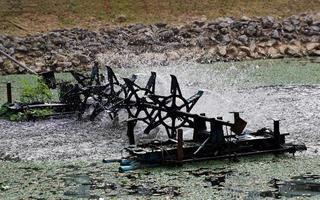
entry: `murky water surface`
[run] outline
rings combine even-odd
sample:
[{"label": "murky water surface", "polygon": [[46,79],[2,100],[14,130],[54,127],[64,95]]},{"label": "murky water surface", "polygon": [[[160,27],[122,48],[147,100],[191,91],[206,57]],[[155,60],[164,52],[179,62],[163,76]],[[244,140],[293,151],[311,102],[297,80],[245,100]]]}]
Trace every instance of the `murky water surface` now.
[{"label": "murky water surface", "polygon": [[[170,74],[176,75],[182,88],[183,95],[188,98],[200,89],[205,93],[192,112],[199,113],[205,112],[209,116],[223,116],[225,120],[233,120],[230,111],[243,111],[242,117],[248,121],[248,128],[255,129],[267,126],[272,127],[272,118],[281,119],[281,131],[291,133],[287,140],[297,143],[306,143],[308,151],[296,155],[276,156],[272,155],[243,158],[236,160],[212,161],[190,164],[176,168],[165,168],[143,169],[128,173],[118,173],[118,164],[102,164],[99,159],[97,162],[79,161],[73,159],[72,163],[67,161],[52,161],[40,162],[36,161],[20,162],[1,162],[0,169],[0,198],[14,199],[15,197],[38,198],[56,198],[73,199],[77,198],[92,199],[125,199],[148,198],[162,199],[166,198],[195,199],[266,199],[281,198],[320,199],[320,158],[319,154],[320,146],[319,123],[320,119],[320,63],[311,63],[305,60],[275,60],[271,61],[257,61],[234,63],[218,63],[210,65],[186,65],[159,67],[146,67],[114,70],[122,77],[127,77],[133,73],[138,74],[138,83],[145,85],[151,70],[158,73],[156,92],[162,94],[168,94],[170,86]],[[98,153],[103,151],[98,150],[95,159],[105,156]],[[65,147],[65,152],[70,151]]]}]

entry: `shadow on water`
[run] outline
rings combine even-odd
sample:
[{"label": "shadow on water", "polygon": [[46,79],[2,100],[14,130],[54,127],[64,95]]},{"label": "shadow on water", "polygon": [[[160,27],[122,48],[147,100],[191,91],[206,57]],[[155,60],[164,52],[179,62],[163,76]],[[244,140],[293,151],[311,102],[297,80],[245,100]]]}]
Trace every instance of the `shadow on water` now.
[{"label": "shadow on water", "polygon": [[[260,198],[261,197],[270,197],[274,198],[289,197],[287,198],[296,197],[310,197],[320,195],[320,175],[316,175],[306,174],[307,175],[296,176],[291,178],[291,180],[287,181],[282,181],[277,179],[273,179],[270,183],[275,190],[264,191],[259,193]],[[256,192],[252,192],[251,195],[253,195],[257,194]]]}]

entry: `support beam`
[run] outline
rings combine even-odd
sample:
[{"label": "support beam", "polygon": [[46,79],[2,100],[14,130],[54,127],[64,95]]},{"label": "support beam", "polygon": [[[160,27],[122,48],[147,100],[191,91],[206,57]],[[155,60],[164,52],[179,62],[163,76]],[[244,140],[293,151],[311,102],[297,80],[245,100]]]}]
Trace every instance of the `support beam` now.
[{"label": "support beam", "polygon": [[275,144],[276,146],[280,146],[280,123],[279,125],[280,120],[274,120],[274,138]]},{"label": "support beam", "polygon": [[184,155],[183,150],[183,131],[182,129],[178,129],[178,136],[177,151],[177,162],[178,164],[182,164]]},{"label": "support beam", "polygon": [[135,144],[134,131],[135,126],[137,122],[136,120],[128,120],[127,123],[128,123],[127,126],[127,135],[129,140],[129,144],[132,145],[134,145]]},{"label": "support beam", "polygon": [[11,83],[7,83],[6,85],[7,89],[7,103],[11,104],[12,102],[12,90]]}]

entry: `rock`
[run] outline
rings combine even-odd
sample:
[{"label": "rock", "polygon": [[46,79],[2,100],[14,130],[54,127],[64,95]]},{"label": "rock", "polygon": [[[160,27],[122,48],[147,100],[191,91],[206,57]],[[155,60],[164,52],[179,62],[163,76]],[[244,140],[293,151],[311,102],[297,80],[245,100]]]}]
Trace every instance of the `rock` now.
[{"label": "rock", "polygon": [[287,49],[287,45],[283,44],[280,44],[277,48],[280,53],[284,55],[285,54],[286,54],[285,50]]},{"label": "rock", "polygon": [[263,47],[263,48],[267,46],[266,43],[267,42],[261,42],[256,45],[259,47]]},{"label": "rock", "polygon": [[115,20],[115,22],[122,23],[126,22],[127,20],[127,16],[122,14],[118,16],[117,16]]},{"label": "rock", "polygon": [[207,37],[206,37],[201,36],[197,38],[197,42],[196,40],[198,46],[200,47],[204,47],[209,45],[211,41],[211,39]]},{"label": "rock", "polygon": [[206,23],[205,21],[195,21],[192,23],[199,27],[203,27]]},{"label": "rock", "polygon": [[292,33],[284,33],[283,36],[285,38],[288,40],[291,40],[296,38],[296,35]]},{"label": "rock", "polygon": [[292,25],[293,24],[295,26],[299,25],[300,23],[299,17],[295,15],[294,15],[289,18],[289,19]]},{"label": "rock", "polygon": [[236,58],[237,57],[239,52],[237,48],[234,46],[229,46],[231,47],[227,48],[227,54],[229,57]]},{"label": "rock", "polygon": [[250,57],[246,54],[248,53],[242,52],[244,51],[239,51],[238,56],[239,59],[244,59]]},{"label": "rock", "polygon": [[256,48],[256,44],[253,42],[251,42],[249,46],[250,51],[253,52],[254,52]]},{"label": "rock", "polygon": [[82,63],[81,62],[78,58],[74,57],[73,57],[71,61],[72,62],[74,66],[78,66]]},{"label": "rock", "polygon": [[278,30],[273,30],[271,36],[273,39],[280,39],[280,34]]},{"label": "rock", "polygon": [[75,54],[75,57],[81,62],[79,63],[86,64],[90,62],[90,60],[89,56],[88,56],[81,54]]},{"label": "rock", "polygon": [[52,38],[51,41],[54,45],[59,46],[64,46],[66,44],[66,40],[64,38],[60,37],[56,38]]},{"label": "rock", "polygon": [[172,42],[174,38],[174,32],[171,30],[165,30],[167,31],[163,31],[159,33],[160,40],[166,42]]},{"label": "rock", "polygon": [[17,73],[18,70],[14,67],[16,66],[13,66],[13,64],[5,62],[4,64],[4,68],[7,73],[8,74],[12,74]]},{"label": "rock", "polygon": [[167,60],[171,61],[175,61],[179,59],[180,57],[180,55],[176,52],[169,52],[167,53],[166,54]]},{"label": "rock", "polygon": [[315,33],[319,33],[320,31],[320,26],[310,26],[310,29]]},{"label": "rock", "polygon": [[227,54],[227,50],[226,46],[217,46],[217,51],[220,56],[225,56]]},{"label": "rock", "polygon": [[252,21],[252,19],[251,18],[246,16],[243,16],[239,19],[242,21]]},{"label": "rock", "polygon": [[283,26],[283,30],[290,33],[294,31],[295,31],[295,27],[291,24],[287,23],[284,23]]},{"label": "rock", "polygon": [[296,57],[301,57],[302,55],[301,50],[298,46],[288,45],[286,49],[285,50],[285,54]]},{"label": "rock", "polygon": [[229,34],[223,35],[220,34],[216,36],[215,39],[221,43],[223,44],[227,44],[231,42],[231,38],[230,38]]},{"label": "rock", "polygon": [[240,35],[238,38],[238,40],[244,44],[247,44],[248,42],[248,37],[245,35]]},{"label": "rock", "polygon": [[275,22],[275,20],[272,16],[269,16],[262,18],[262,27],[265,28],[272,28]]},{"label": "rock", "polygon": [[168,25],[166,23],[160,22],[158,23],[153,24],[158,28],[161,29],[166,27]]},{"label": "rock", "polygon": [[255,36],[257,32],[256,27],[253,25],[249,25],[246,29],[245,31],[248,36]]},{"label": "rock", "polygon": [[224,28],[228,28],[230,24],[226,22],[223,22],[219,23],[217,27],[220,29]]},{"label": "rock", "polygon": [[308,25],[312,25],[313,21],[313,18],[311,16],[307,15],[303,17],[302,20],[303,21]]},{"label": "rock", "polygon": [[309,51],[319,48],[320,48],[320,43],[307,43],[306,46],[306,50]]},{"label": "rock", "polygon": [[130,31],[138,31],[145,28],[146,26],[144,24],[138,23],[130,26],[128,27],[132,30]]},{"label": "rock", "polygon": [[273,47],[269,47],[271,48],[268,48],[267,52],[269,57],[272,58],[278,58],[282,57],[282,56],[279,51],[275,48]]},{"label": "rock", "polygon": [[152,38],[145,35],[138,35],[133,37],[129,40],[128,44],[131,45],[141,46],[149,44],[152,44],[153,42]]},{"label": "rock", "polygon": [[61,67],[63,69],[68,68],[72,66],[72,62],[58,62],[57,65],[57,67]]},{"label": "rock", "polygon": [[35,67],[41,69],[45,66],[45,63],[42,61],[36,61],[35,63]]},{"label": "rock", "polygon": [[4,60],[1,56],[0,58],[0,65],[1,67],[4,63]]},{"label": "rock", "polygon": [[19,46],[15,49],[19,52],[26,53],[28,52],[28,51],[27,47],[23,45]]},{"label": "rock", "polygon": [[311,51],[310,55],[315,56],[320,56],[320,50],[315,50],[315,49]]},{"label": "rock", "polygon": [[209,54],[213,56],[217,53],[217,49],[215,47],[211,47],[208,51],[208,55]]},{"label": "rock", "polygon": [[259,48],[256,48],[256,53],[257,51],[258,55],[265,56],[263,57],[267,56],[267,53],[265,49],[261,47],[257,47]]},{"label": "rock", "polygon": [[239,49],[247,55],[245,56],[249,56],[250,57],[252,52],[249,47],[244,46],[240,46]]}]

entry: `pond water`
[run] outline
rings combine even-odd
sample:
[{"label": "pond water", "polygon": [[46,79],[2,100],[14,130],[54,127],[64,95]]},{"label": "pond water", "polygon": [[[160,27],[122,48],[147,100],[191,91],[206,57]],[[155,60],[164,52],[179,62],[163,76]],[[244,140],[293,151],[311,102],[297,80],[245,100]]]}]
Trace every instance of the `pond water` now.
[{"label": "pond water", "polygon": [[[183,95],[188,98],[199,90],[203,90],[204,94],[192,112],[197,113],[205,112],[209,117],[223,116],[225,120],[233,120],[230,111],[243,111],[240,116],[248,121],[248,128],[255,129],[267,126],[272,127],[272,118],[281,119],[281,132],[289,132],[288,140],[297,143],[306,143],[308,150],[295,156],[290,155],[280,156],[269,155],[264,157],[258,156],[236,160],[211,161],[187,164],[182,167],[163,167],[148,169],[142,169],[127,173],[118,173],[118,164],[102,164],[100,159],[95,162],[83,160],[79,161],[56,161],[0,162],[0,199],[13,199],[17,197],[54,198],[75,199],[73,198],[136,199],[152,198],[159,199],[169,198],[194,199],[232,199],[299,198],[320,199],[320,189],[319,182],[320,168],[320,133],[319,128],[320,114],[320,63],[312,63],[307,60],[269,60],[228,63],[216,63],[208,65],[188,64],[181,64],[173,66],[131,68],[127,69],[114,69],[122,77],[129,77],[134,73],[138,75],[138,84],[145,85],[151,71],[157,71],[157,81],[156,92],[162,94],[168,94],[170,86],[170,74],[176,75],[181,86]],[[12,76],[0,77],[2,82],[12,79]]]}]

